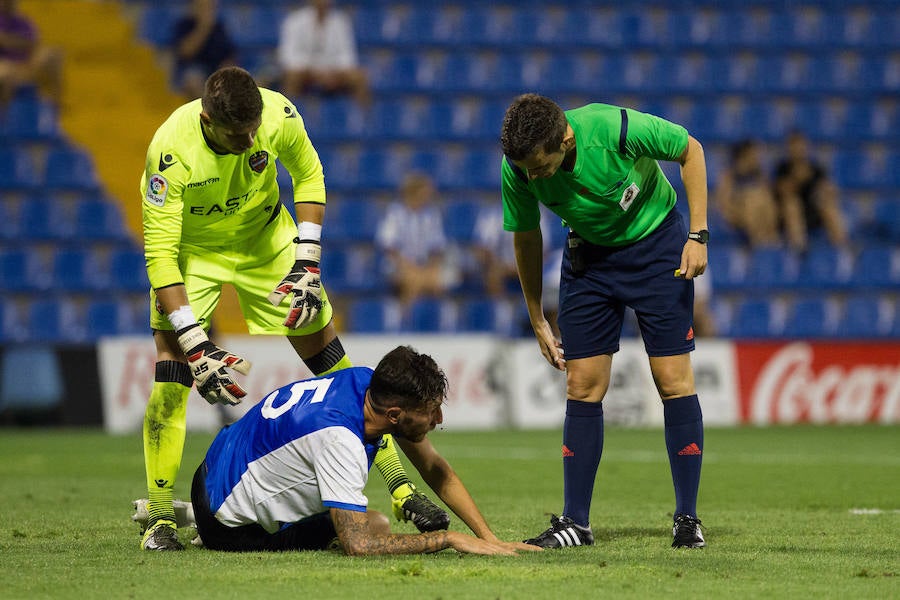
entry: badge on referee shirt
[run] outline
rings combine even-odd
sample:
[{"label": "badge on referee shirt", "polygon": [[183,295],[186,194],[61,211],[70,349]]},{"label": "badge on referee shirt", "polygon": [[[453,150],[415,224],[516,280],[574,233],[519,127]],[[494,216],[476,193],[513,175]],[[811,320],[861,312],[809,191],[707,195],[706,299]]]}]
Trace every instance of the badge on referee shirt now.
[{"label": "badge on referee shirt", "polygon": [[627,211],[630,206],[640,191],[638,187],[634,182],[623,191],[621,199],[619,203],[623,211]]}]

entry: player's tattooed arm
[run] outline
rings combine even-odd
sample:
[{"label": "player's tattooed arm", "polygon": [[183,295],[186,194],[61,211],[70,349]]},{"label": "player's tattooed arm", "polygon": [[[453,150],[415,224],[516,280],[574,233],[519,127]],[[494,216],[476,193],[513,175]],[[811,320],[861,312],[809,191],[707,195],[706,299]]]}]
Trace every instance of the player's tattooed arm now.
[{"label": "player's tattooed arm", "polygon": [[450,538],[453,532],[441,531],[418,534],[392,534],[371,526],[368,513],[348,510],[331,509],[331,517],[342,546],[346,553],[352,555],[408,554],[430,553],[453,547]]}]

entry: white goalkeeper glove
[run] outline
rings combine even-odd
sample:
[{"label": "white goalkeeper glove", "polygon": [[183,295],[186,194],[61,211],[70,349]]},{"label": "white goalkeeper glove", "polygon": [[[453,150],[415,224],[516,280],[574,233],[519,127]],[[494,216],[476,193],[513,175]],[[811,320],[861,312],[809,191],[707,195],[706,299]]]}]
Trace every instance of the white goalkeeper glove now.
[{"label": "white goalkeeper glove", "polygon": [[211,404],[219,403],[231,405],[238,405],[246,394],[245,390],[233,380],[227,369],[232,369],[244,375],[248,374],[251,367],[251,363],[214,345],[209,339],[206,333],[199,324],[192,324],[177,332],[179,344],[187,357],[193,378],[196,383],[198,392]]},{"label": "white goalkeeper glove", "polygon": [[289,293],[293,294],[288,315],[284,322],[285,326],[294,329],[303,327],[311,323],[317,316],[322,307],[320,274],[319,265],[321,254],[321,246],[319,242],[314,240],[298,240],[295,257],[295,262],[290,272],[278,285],[273,292],[269,294],[268,299],[273,305],[278,306]]}]

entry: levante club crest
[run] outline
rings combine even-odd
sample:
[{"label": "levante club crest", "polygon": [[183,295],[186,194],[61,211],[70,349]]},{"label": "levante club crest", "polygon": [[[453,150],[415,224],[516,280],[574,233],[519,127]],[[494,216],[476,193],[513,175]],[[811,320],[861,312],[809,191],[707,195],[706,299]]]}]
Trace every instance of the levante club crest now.
[{"label": "levante club crest", "polygon": [[248,160],[249,165],[252,170],[257,173],[261,173],[266,167],[268,163],[268,153],[265,151],[258,151],[250,156]]}]

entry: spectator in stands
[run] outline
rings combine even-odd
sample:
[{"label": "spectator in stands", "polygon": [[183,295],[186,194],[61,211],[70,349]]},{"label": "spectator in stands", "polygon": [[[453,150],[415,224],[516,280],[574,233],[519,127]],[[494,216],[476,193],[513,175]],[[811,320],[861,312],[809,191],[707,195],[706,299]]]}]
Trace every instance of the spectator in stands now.
[{"label": "spectator in stands", "polygon": [[787,136],[784,157],[775,168],[775,192],[780,212],[782,226],[790,247],[801,252],[807,249],[810,237],[823,232],[831,243],[837,246],[845,246],[848,240],[844,217],[839,207],[838,190],[825,167],[811,156],[808,139],[802,132],[794,130]]},{"label": "spectator in stands", "polygon": [[364,106],[370,102],[370,93],[367,75],[363,69],[359,66],[353,25],[348,15],[333,6],[332,0],[312,0],[309,4],[290,13],[282,23],[278,51],[278,61],[283,77],[282,90],[288,97],[296,97],[306,93],[316,92],[328,95],[349,93]]},{"label": "spectator in stands", "polygon": [[19,89],[25,86],[34,85],[52,102],[59,104],[62,97],[62,71],[63,59],[60,49],[40,44],[37,29],[29,18],[18,11],[17,0],[0,0],[0,106],[6,105]]},{"label": "spectator in stands", "polygon": [[498,300],[520,292],[514,252],[510,233],[504,231],[502,225],[503,219],[502,208],[499,204],[491,203],[481,207],[477,214],[474,229],[473,251],[477,271],[483,282],[486,293],[493,299]]},{"label": "spectator in stands", "polygon": [[721,214],[727,223],[744,235],[751,246],[774,245],[780,243],[780,234],[778,228],[778,213],[770,182],[762,163],[762,153],[760,143],[753,139],[744,139],[731,146],[731,162],[728,168],[721,174],[715,195],[715,200]]},{"label": "spectator in stands", "polygon": [[376,244],[386,257],[384,271],[402,305],[406,307],[419,297],[438,296],[456,287],[460,281],[459,267],[444,232],[443,216],[436,200],[436,192],[432,179],[422,173],[412,173],[406,177],[401,188],[402,199],[391,204],[377,229]]},{"label": "spectator in stands", "polygon": [[176,90],[192,100],[202,95],[206,79],[219,68],[236,64],[237,49],[218,13],[218,0],[193,0],[190,11],[174,24],[171,46],[174,53],[173,79]]}]

